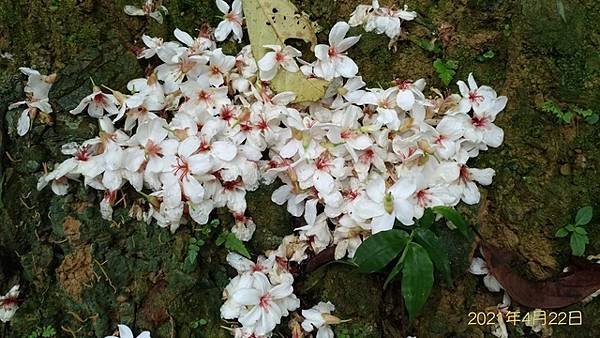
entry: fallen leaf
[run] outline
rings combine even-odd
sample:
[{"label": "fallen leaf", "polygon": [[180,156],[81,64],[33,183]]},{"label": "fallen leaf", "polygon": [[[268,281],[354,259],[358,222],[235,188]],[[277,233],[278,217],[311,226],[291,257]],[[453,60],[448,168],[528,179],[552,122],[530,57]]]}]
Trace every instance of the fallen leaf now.
[{"label": "fallen leaf", "polygon": [[[286,0],[243,0],[243,7],[246,19],[246,23],[254,57],[258,62],[266,53],[265,45],[277,45],[284,46],[287,39],[300,39],[310,44],[312,49],[316,45],[317,39],[312,23],[306,15],[300,13],[292,3]],[[328,85],[327,81],[306,77],[300,72],[293,73],[280,69],[277,75],[270,83],[271,88],[277,92],[283,92],[290,91],[296,94],[295,102],[317,101],[322,98]]]},{"label": "fallen leaf", "polygon": [[574,257],[571,264],[565,272],[552,279],[541,281],[531,281],[522,277],[511,269],[511,263],[513,259],[513,253],[482,243],[482,253],[487,264],[490,272],[499,282],[514,301],[526,307],[535,308],[551,309],[562,308],[579,302],[600,289],[600,265],[581,258]]}]

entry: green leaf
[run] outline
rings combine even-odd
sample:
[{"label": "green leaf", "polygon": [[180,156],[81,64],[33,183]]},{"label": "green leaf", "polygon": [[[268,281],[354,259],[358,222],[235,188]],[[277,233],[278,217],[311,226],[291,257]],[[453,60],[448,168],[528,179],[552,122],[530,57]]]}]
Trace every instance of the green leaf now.
[{"label": "green leaf", "polygon": [[421,219],[418,221],[419,225],[425,228],[429,228],[432,226],[435,219],[435,215],[433,211],[429,208],[428,208],[426,209],[425,209],[424,213]]},{"label": "green leaf", "polygon": [[[300,39],[310,44],[314,47],[317,41],[316,35],[311,21],[308,16],[302,13],[288,0],[243,0],[243,6],[249,38],[251,43],[253,54],[258,62],[266,53],[265,45],[277,45],[284,46],[287,39]],[[296,102],[311,101],[317,101],[322,98],[329,82],[319,79],[308,79],[300,72],[293,73],[280,69],[278,73],[270,83],[270,87],[277,92],[290,91],[296,93]]]},{"label": "green leaf", "polygon": [[593,125],[597,123],[600,119],[599,115],[597,114],[593,114],[585,119],[585,120],[588,124]]},{"label": "green leaf", "polygon": [[402,293],[409,316],[412,319],[424,305],[430,293],[433,283],[433,264],[426,250],[417,243],[412,242],[407,245],[407,252],[403,263],[402,280]]},{"label": "green leaf", "polygon": [[586,245],[589,241],[586,235],[582,235],[574,232],[571,236],[570,240],[570,244],[572,252],[572,255],[577,256],[581,256],[584,254]]},{"label": "green leaf", "polygon": [[446,219],[452,222],[467,240],[471,240],[473,237],[473,233],[462,217],[454,208],[443,206],[438,206],[433,208],[432,207],[433,212],[442,215]]},{"label": "green leaf", "polygon": [[217,246],[220,246],[224,244],[226,240],[229,233],[228,231],[224,231],[218,236],[215,242]]},{"label": "green leaf", "polygon": [[562,0],[558,0],[556,1],[557,11],[558,13],[561,18],[565,23],[567,22],[565,12],[564,4],[563,4]]},{"label": "green leaf", "polygon": [[587,231],[582,227],[576,227],[574,231],[574,232],[579,234],[582,235],[587,235]]},{"label": "green leaf", "polygon": [[569,232],[565,227],[558,229],[556,233],[555,232],[555,237],[562,238],[566,237],[569,233]]},{"label": "green leaf", "polygon": [[448,86],[454,77],[456,73],[457,66],[456,62],[450,61],[444,61],[441,59],[436,59],[433,64],[434,68],[438,74],[439,77],[444,85]]},{"label": "green leaf", "polygon": [[452,282],[449,257],[440,240],[433,232],[427,229],[417,228],[415,231],[415,236],[418,243],[427,251],[437,270],[439,270],[444,278],[447,285],[451,286]]},{"label": "green leaf", "polygon": [[397,257],[406,245],[408,241],[408,236],[406,232],[401,230],[394,229],[386,231],[380,232],[373,235],[366,239],[358,248],[354,256],[354,261],[359,267],[359,271],[369,273],[381,270],[396,257]]},{"label": "green leaf", "polygon": [[568,225],[564,227],[567,230],[571,232],[573,232],[575,229],[575,225],[571,224],[568,224]]},{"label": "green leaf", "polygon": [[385,282],[384,283],[384,289],[386,289],[390,282],[392,282],[398,275],[401,271],[403,267],[403,261],[399,259],[394,267],[390,272],[386,278]]},{"label": "green leaf", "polygon": [[483,57],[487,59],[491,59],[495,57],[495,54],[493,50],[489,50],[483,54]]},{"label": "green leaf", "polygon": [[247,258],[251,258],[250,254],[244,243],[236,237],[233,233],[229,232],[226,238],[225,243],[225,247],[229,250],[240,254]]},{"label": "green leaf", "polygon": [[584,225],[588,224],[591,220],[593,215],[593,209],[590,205],[579,209],[575,218],[575,224],[578,225]]}]

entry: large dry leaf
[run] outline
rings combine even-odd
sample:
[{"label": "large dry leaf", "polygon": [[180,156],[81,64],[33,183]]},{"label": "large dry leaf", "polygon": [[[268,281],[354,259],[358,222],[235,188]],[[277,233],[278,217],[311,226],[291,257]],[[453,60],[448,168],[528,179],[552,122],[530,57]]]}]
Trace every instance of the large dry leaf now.
[{"label": "large dry leaf", "polygon": [[483,243],[482,252],[491,274],[495,277],[514,301],[522,305],[532,308],[552,309],[565,307],[579,302],[588,296],[600,289],[600,264],[596,264],[584,259],[574,259],[567,272],[561,274],[555,278],[544,281],[531,281],[524,278],[511,269],[512,253]]},{"label": "large dry leaf", "polygon": [[[247,28],[254,56],[259,61],[267,51],[263,45],[285,45],[286,39],[300,39],[310,44],[312,49],[316,43],[316,36],[311,22],[305,15],[301,14],[293,4],[286,0],[243,0],[243,7],[246,19]],[[280,69],[277,75],[271,82],[271,88],[277,92],[291,91],[297,94],[296,102],[317,101],[322,98],[329,82],[323,80],[305,77],[301,72],[291,73]]]}]

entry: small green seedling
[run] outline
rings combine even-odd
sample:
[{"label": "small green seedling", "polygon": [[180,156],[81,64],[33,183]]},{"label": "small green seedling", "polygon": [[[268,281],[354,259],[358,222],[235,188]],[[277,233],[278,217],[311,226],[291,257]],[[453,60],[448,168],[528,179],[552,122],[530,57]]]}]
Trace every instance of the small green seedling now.
[{"label": "small green seedling", "polygon": [[56,331],[53,326],[49,325],[42,328],[43,329],[38,328],[32,332],[26,337],[28,338],[48,338],[55,337],[56,335]]},{"label": "small green seedling", "polygon": [[579,209],[576,215],[574,224],[569,224],[557,230],[555,236],[559,238],[563,238],[570,235],[570,245],[573,256],[581,256],[584,254],[586,245],[589,243],[589,239],[587,235],[587,232],[583,226],[587,225],[591,221],[593,214],[593,210],[591,206],[587,206]]},{"label": "small green seedling", "polygon": [[444,85],[447,86],[450,84],[456,74],[456,70],[458,69],[458,62],[451,60],[443,60],[438,58],[434,61],[433,65],[439,77]]},{"label": "small green seedling", "polygon": [[551,113],[557,118],[560,123],[567,124],[572,123],[575,117],[579,117],[589,124],[592,125],[596,124],[600,119],[599,115],[590,109],[584,109],[577,107],[564,111],[559,105],[552,101],[545,101],[541,108],[542,112]]},{"label": "small green seedling", "polygon": [[418,222],[418,226],[408,229],[396,228],[386,231],[379,232],[366,239],[358,248],[354,256],[353,260],[361,272],[371,273],[384,270],[388,265],[391,269],[384,284],[384,288],[397,277],[401,277],[401,292],[410,318],[414,318],[426,302],[432,288],[434,280],[434,268],[439,271],[447,285],[452,285],[449,257],[440,238],[432,229],[436,214],[451,222],[466,239],[472,240],[473,232],[455,209],[442,206],[424,210],[425,214]]},{"label": "small green seedling", "polygon": [[235,234],[229,231],[223,231],[216,240],[216,244],[219,246],[224,245],[226,249],[230,251],[235,252],[247,258],[250,258],[250,254],[248,250],[243,242],[237,238]]},{"label": "small green seedling", "polygon": [[480,62],[485,62],[490,60],[494,58],[495,56],[495,54],[493,50],[489,50],[484,53],[478,56],[477,59]]}]

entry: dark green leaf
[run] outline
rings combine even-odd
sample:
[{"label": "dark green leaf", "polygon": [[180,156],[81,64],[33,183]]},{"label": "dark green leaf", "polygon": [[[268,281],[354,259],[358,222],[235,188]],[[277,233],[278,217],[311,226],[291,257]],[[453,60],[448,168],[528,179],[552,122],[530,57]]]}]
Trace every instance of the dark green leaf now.
[{"label": "dark green leaf", "polygon": [[589,241],[587,237],[587,236],[576,233],[572,233],[570,240],[570,244],[572,252],[572,255],[577,256],[581,256],[584,254],[586,245]]},{"label": "dark green leaf", "polygon": [[217,246],[220,246],[224,244],[229,233],[228,231],[224,231],[226,232],[222,232],[217,238],[215,242]]},{"label": "dark green leaf", "polygon": [[248,250],[245,246],[243,242],[236,237],[234,233],[228,233],[228,234],[225,241],[225,247],[229,250],[240,254],[247,258],[251,258],[250,254]]},{"label": "dark green leaf", "polygon": [[415,237],[418,243],[427,251],[437,270],[439,270],[444,278],[447,285],[452,286],[452,281],[450,267],[450,262],[447,253],[439,239],[433,232],[427,229],[417,228],[415,231]]},{"label": "dark green leaf", "polygon": [[483,57],[487,59],[491,59],[495,57],[495,55],[494,51],[490,50],[489,50],[483,54]]},{"label": "dark green leaf", "polygon": [[575,225],[571,224],[567,224],[569,225],[565,226],[565,229],[571,232],[573,232],[575,228]]},{"label": "dark green leaf", "polygon": [[576,225],[584,225],[588,224],[591,220],[593,215],[593,208],[590,206],[585,206],[587,207],[580,208],[578,211],[575,219]]},{"label": "dark green leaf", "polygon": [[398,275],[401,271],[403,266],[403,262],[400,260],[398,260],[398,261],[392,270],[391,270],[384,283],[384,289],[386,289],[389,283],[393,281]]},{"label": "dark green leaf", "polygon": [[565,23],[567,22],[565,12],[564,4],[563,4],[562,0],[558,0],[556,1],[557,11],[558,13],[561,18]]},{"label": "dark green leaf", "polygon": [[433,211],[429,208],[426,208],[422,217],[419,221],[419,225],[425,228],[430,228],[433,223],[435,219],[435,215]]},{"label": "dark green leaf", "polygon": [[559,238],[563,238],[567,236],[569,233],[569,231],[565,228],[562,228],[558,229],[555,235],[555,236]]},{"label": "dark green leaf", "polygon": [[419,311],[425,303],[430,293],[433,283],[433,265],[426,250],[417,243],[412,242],[407,244],[407,252],[403,263],[402,280],[402,294],[411,320]]},{"label": "dark green leaf", "polygon": [[367,238],[358,248],[354,256],[354,261],[359,267],[359,271],[368,273],[381,270],[395,258],[398,256],[405,246],[408,241],[408,236],[406,232],[401,230],[394,229],[391,230],[380,232]]},{"label": "dark green leaf", "polygon": [[434,212],[441,215],[445,218],[453,223],[461,233],[467,240],[471,240],[473,237],[472,231],[466,223],[462,217],[454,208],[443,206],[433,207]]},{"label": "dark green leaf", "polygon": [[591,125],[593,125],[597,123],[600,119],[599,115],[598,114],[594,114],[586,118],[586,122]]},{"label": "dark green leaf", "polygon": [[582,227],[576,227],[574,231],[575,232],[582,235],[587,235],[587,231]]}]

